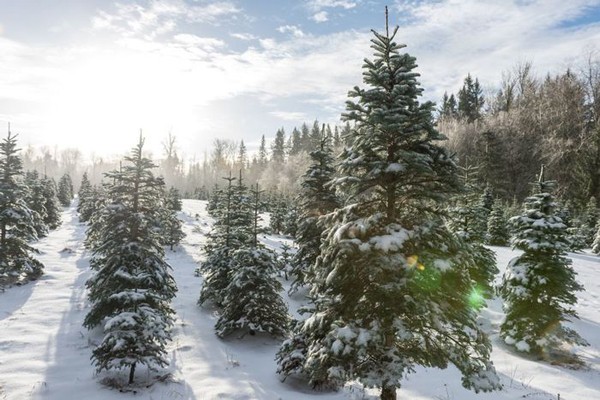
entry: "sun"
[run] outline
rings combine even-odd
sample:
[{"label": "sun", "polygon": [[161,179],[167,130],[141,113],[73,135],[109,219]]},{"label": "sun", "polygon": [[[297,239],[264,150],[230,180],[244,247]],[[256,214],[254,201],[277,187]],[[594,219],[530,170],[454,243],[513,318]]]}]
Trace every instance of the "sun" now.
[{"label": "sun", "polygon": [[88,148],[98,153],[118,154],[127,151],[135,141],[140,129],[155,142],[155,150],[160,149],[159,143],[170,132],[188,134],[196,129],[197,111],[196,103],[185,71],[175,61],[156,54],[109,49],[84,55],[66,67],[48,113],[48,123],[49,135],[57,140],[59,146]]}]

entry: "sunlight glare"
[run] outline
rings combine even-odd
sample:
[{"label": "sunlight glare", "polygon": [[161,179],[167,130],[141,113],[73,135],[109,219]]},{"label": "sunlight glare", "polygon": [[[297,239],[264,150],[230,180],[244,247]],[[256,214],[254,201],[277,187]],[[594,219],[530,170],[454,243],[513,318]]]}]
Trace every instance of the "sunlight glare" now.
[{"label": "sunlight glare", "polygon": [[160,144],[170,131],[177,135],[192,135],[197,128],[197,92],[190,87],[190,76],[174,61],[161,57],[157,54],[117,52],[113,50],[87,56],[78,63],[66,68],[63,84],[49,112],[49,128],[61,146],[74,147],[91,147],[97,152],[113,154],[127,151],[134,142],[140,128],[154,143],[154,151],[160,149]]}]

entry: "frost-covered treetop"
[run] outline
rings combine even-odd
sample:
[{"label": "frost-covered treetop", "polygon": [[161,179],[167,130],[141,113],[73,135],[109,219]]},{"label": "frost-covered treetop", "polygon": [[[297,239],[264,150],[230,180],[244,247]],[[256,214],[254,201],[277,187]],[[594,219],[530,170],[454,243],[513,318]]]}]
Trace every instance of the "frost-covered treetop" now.
[{"label": "frost-covered treetop", "polygon": [[14,186],[16,181],[16,177],[22,175],[22,163],[21,159],[17,154],[19,151],[16,140],[17,135],[13,135],[9,130],[7,137],[3,139],[0,145],[0,171],[2,171],[0,178],[0,184]]},{"label": "frost-covered treetop", "polygon": [[342,115],[343,120],[355,122],[354,128],[349,136],[350,146],[344,151],[340,165],[341,174],[336,183],[355,197],[359,196],[376,209],[383,203],[388,219],[392,221],[400,217],[406,221],[425,218],[433,212],[440,213],[435,204],[445,200],[448,194],[458,191],[458,178],[455,164],[447,152],[435,142],[446,139],[434,127],[432,114],[434,105],[430,102],[420,103],[419,98],[423,91],[417,79],[419,75],[414,70],[417,66],[414,57],[399,51],[406,46],[395,42],[396,26],[391,35],[374,32],[371,46],[374,50],[373,60],[365,59],[363,77],[366,88],[355,87],[348,96],[355,99],[346,102],[347,112]]},{"label": "frost-covered treetop", "polygon": [[526,199],[524,206],[524,211],[522,215],[511,218],[510,221],[516,233],[512,240],[513,247],[526,251],[555,253],[560,254],[568,251],[570,245],[565,234],[567,228],[560,217],[555,212],[557,205],[552,194],[555,184],[553,181],[543,181],[535,183],[536,193]]}]

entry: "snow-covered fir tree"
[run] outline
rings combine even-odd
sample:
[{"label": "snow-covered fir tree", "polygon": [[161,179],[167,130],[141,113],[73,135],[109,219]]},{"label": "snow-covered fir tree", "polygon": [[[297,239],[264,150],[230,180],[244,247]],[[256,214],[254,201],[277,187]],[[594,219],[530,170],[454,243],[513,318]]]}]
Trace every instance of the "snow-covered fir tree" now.
[{"label": "snow-covered fir tree", "polygon": [[0,288],[20,281],[37,279],[43,272],[43,264],[32,256],[38,252],[29,243],[37,239],[36,224],[34,216],[36,213],[29,208],[26,202],[27,189],[22,180],[22,161],[18,153],[16,137],[9,130],[7,136],[0,143]]},{"label": "snow-covered fir tree", "polygon": [[165,347],[170,339],[174,313],[170,303],[176,292],[176,285],[170,273],[170,266],[164,261],[164,253],[156,227],[160,220],[161,195],[165,185],[162,179],[154,177],[151,171],[156,165],[142,155],[144,141],[140,135],[139,143],[125,159],[126,163],[121,170],[108,173],[106,177],[113,182],[107,189],[107,200],[102,212],[104,217],[92,222],[101,225],[92,227],[99,233],[93,247],[93,266],[97,272],[87,281],[91,308],[84,321],[84,326],[91,328],[101,325],[105,331],[102,341],[93,351],[92,358],[97,371],[129,368],[129,384],[134,381],[136,367],[141,364],[151,370],[155,370],[168,364]]},{"label": "snow-covered fir tree", "polygon": [[185,236],[182,229],[182,223],[176,213],[182,209],[182,202],[179,196],[179,192],[172,187],[169,191],[165,192],[163,202],[164,206],[162,209],[160,221],[161,243],[166,246],[169,246],[172,251],[180,242]]},{"label": "snow-covered fir tree", "polygon": [[[567,238],[570,244],[569,251],[573,252],[577,252],[583,250],[586,246],[586,232],[582,231],[581,227],[578,220],[574,220],[573,226],[567,228],[566,233],[567,231]],[[595,246],[593,241],[592,248]]]},{"label": "snow-covered fir tree", "polygon": [[[357,101],[348,101],[345,119],[355,123],[349,147],[342,154],[337,185],[346,199],[342,207],[324,218],[325,229],[321,252],[316,263],[310,296],[314,305],[313,314],[302,323],[303,350],[294,348],[292,340],[284,353],[279,353],[280,373],[287,374],[301,370],[311,383],[330,382],[341,384],[355,378],[368,387],[380,387],[383,400],[395,399],[402,380],[418,366],[446,368],[451,362],[461,371],[463,386],[479,391],[489,391],[501,387],[490,358],[491,344],[476,322],[477,311],[468,301],[474,287],[469,272],[472,261],[468,245],[450,232],[442,220],[444,203],[459,187],[456,166],[446,150],[436,143],[445,138],[434,129],[431,103],[419,103],[418,99],[422,92],[417,79],[415,58],[399,51],[405,46],[395,43],[396,28],[391,35],[375,33],[372,42],[374,58],[365,61],[363,76],[367,89],[355,88],[349,95]],[[290,362],[291,369],[282,369],[282,362],[291,361],[293,354],[300,354],[303,361],[301,367]]]},{"label": "snow-covered fir tree", "polygon": [[182,201],[181,196],[179,192],[180,191],[173,187],[171,187],[166,194],[166,200],[167,204],[166,204],[168,208],[174,211],[182,211]]},{"label": "snow-covered fir tree", "polygon": [[209,235],[209,240],[205,248],[206,260],[199,269],[205,276],[199,304],[209,301],[222,308],[215,327],[217,335],[223,337],[240,330],[243,334],[247,333],[265,332],[278,337],[286,332],[288,323],[287,308],[280,297],[281,285],[277,279],[278,265],[274,255],[260,244],[257,237],[261,230],[259,223],[259,211],[262,206],[258,189],[254,191],[254,200],[250,197],[241,172],[239,178],[227,177],[228,185],[224,193],[222,205],[216,207],[214,214],[216,218],[213,230]]},{"label": "snow-covered fir tree", "polygon": [[494,197],[493,190],[489,184],[487,185],[486,185],[481,195],[480,202],[482,206],[482,207],[487,211],[488,217],[492,210],[493,210],[493,206],[495,201]]},{"label": "snow-covered fir tree", "polygon": [[289,280],[289,275],[293,267],[292,264],[295,251],[293,251],[294,247],[291,246],[284,242],[281,246],[281,251],[277,258],[278,266],[280,272],[280,276],[283,276],[286,281]]},{"label": "snow-covered fir tree", "polygon": [[312,281],[312,277],[307,276],[310,272],[320,252],[321,237],[324,227],[318,223],[319,217],[333,211],[340,204],[330,184],[335,173],[332,151],[328,144],[327,140],[321,140],[319,149],[310,153],[311,164],[303,176],[300,192],[298,198],[300,213],[298,228],[296,235],[296,242],[298,249],[293,258],[291,275],[293,280],[290,291],[294,291],[308,282]]},{"label": "snow-covered fir tree", "polygon": [[93,189],[88,177],[87,172],[84,172],[82,176],[80,186],[78,192],[78,196],[77,211],[79,214],[80,221],[84,222],[88,219],[82,218],[82,213],[85,209],[87,205],[86,203],[89,199],[92,193]]},{"label": "snow-covered fir tree", "polygon": [[215,327],[217,334],[222,337],[241,330],[243,336],[247,332],[251,334],[262,332],[277,336],[282,336],[287,332],[289,320],[287,308],[280,295],[282,287],[277,279],[278,271],[278,265],[273,253],[264,247],[258,240],[260,214],[260,192],[258,185],[252,192],[253,198],[251,203],[244,185],[238,184],[238,190],[236,194],[241,199],[237,201],[239,215],[234,223],[235,228],[251,232],[249,239],[231,252],[231,269],[228,284],[224,291],[223,307]]},{"label": "snow-covered fir tree", "polygon": [[552,193],[555,183],[544,179],[543,167],[539,180],[535,185],[534,194],[526,199],[522,215],[511,218],[515,234],[512,240],[513,247],[523,251],[522,255],[511,260],[503,277],[500,293],[505,303],[506,318],[502,324],[500,334],[504,341],[519,351],[550,359],[556,357],[564,344],[581,344],[585,343],[576,332],[563,323],[578,317],[573,307],[577,301],[575,293],[583,288],[575,279],[576,275],[566,254],[569,244],[565,236],[565,226],[556,214],[556,201]]},{"label": "snow-covered fir tree", "polygon": [[581,219],[583,223],[581,226],[580,231],[585,237],[586,247],[591,247],[593,243],[597,229],[597,223],[598,225],[600,211],[598,210],[596,198],[595,197],[591,197],[586,205]]},{"label": "snow-covered fir tree", "polygon": [[462,192],[454,198],[454,205],[448,209],[448,227],[462,239],[470,244],[469,251],[474,259],[470,264],[469,274],[476,285],[476,292],[489,299],[493,294],[492,282],[498,271],[494,252],[483,246],[487,225],[489,211],[486,207],[488,200],[488,195],[479,193],[476,178],[478,172],[476,167],[469,166],[465,167],[459,167],[461,179],[463,185]]},{"label": "snow-covered fir tree", "polygon": [[216,183],[210,194],[208,201],[207,207],[207,211],[210,216],[214,218],[216,217],[215,212],[219,207],[220,204],[222,204],[222,200],[224,193],[222,189]]},{"label": "snow-covered fir tree", "polygon": [[297,234],[299,221],[299,211],[297,203],[291,200],[288,204],[287,211],[284,218],[283,227],[283,233],[288,236],[295,238]]},{"label": "snow-covered fir tree", "polygon": [[580,251],[586,247],[586,245],[588,230],[581,222],[581,216],[574,213],[572,202],[568,200],[563,203],[558,203],[556,213],[561,219],[566,226],[567,238],[570,244],[569,251],[574,252]]},{"label": "snow-covered fir tree", "polygon": [[271,213],[270,215],[269,226],[272,233],[277,234],[283,234],[285,229],[286,216],[288,212],[288,204],[289,200],[281,193],[276,193],[272,198],[269,207]]},{"label": "snow-covered fir tree", "polygon": [[57,194],[57,190],[55,181],[52,178],[44,177],[42,181],[45,203],[44,207],[46,211],[46,214],[43,220],[50,230],[53,230],[59,227],[61,223],[61,216],[60,203]]},{"label": "snow-covered fir tree", "polygon": [[504,208],[501,200],[496,200],[493,206],[488,220],[486,240],[487,244],[497,246],[504,246],[508,245],[510,237],[508,229],[508,222],[505,216]]},{"label": "snow-covered fir tree", "polygon": [[71,178],[69,174],[65,173],[60,179],[58,185],[58,191],[57,195],[60,202],[63,207],[68,207],[70,204],[74,196],[74,192]]},{"label": "snow-covered fir tree", "polygon": [[83,222],[87,222],[88,226],[84,243],[87,249],[94,249],[102,239],[102,234],[101,229],[104,225],[105,218],[108,214],[106,205],[108,204],[109,200],[107,192],[109,185],[93,186],[92,190],[85,202],[80,215],[80,220]]},{"label": "snow-covered fir tree", "polygon": [[476,182],[477,168],[472,166],[459,167],[461,181],[463,185],[463,191],[458,195],[453,198],[454,205],[450,206],[448,212],[448,224],[451,230],[466,240],[473,242],[482,242],[484,237],[487,226],[487,218],[489,211],[484,205],[485,197],[480,192]]},{"label": "snow-covered fir tree", "polygon": [[32,217],[37,237],[40,238],[47,236],[48,232],[48,227],[44,221],[47,216],[45,205],[46,201],[44,195],[44,186],[38,172],[34,170],[26,172],[24,182],[27,189],[26,202],[28,206],[32,211]]},{"label": "snow-covered fir tree", "polygon": [[234,249],[242,246],[250,236],[250,230],[236,229],[232,224],[232,216],[236,203],[236,192],[234,183],[236,178],[231,175],[223,178],[228,182],[224,190],[214,190],[211,198],[215,201],[210,214],[215,220],[211,232],[207,235],[208,239],[203,248],[206,257],[196,272],[202,274],[204,278],[198,304],[212,303],[217,306],[222,306],[224,299],[224,290],[229,284],[229,276],[231,269],[231,254]]},{"label": "snow-covered fir tree", "polygon": [[[600,254],[600,224],[597,229],[594,240],[592,244],[592,252],[595,254]],[[573,246],[571,246],[571,251],[576,251],[573,249]],[[573,243],[573,240],[570,242]]]}]

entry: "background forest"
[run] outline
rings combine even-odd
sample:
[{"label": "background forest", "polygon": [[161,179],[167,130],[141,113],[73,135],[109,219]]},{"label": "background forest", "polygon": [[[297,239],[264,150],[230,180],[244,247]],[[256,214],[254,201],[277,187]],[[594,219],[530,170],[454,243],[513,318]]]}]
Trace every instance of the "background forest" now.
[{"label": "background forest", "polygon": [[[541,165],[545,165],[547,177],[557,181],[557,194],[568,206],[571,212],[581,212],[590,201],[595,202],[600,196],[600,61],[596,53],[590,53],[584,62],[557,75],[539,74],[531,63],[521,63],[504,73],[499,83],[481,82],[469,73],[457,93],[448,93],[437,103],[437,129],[449,139],[442,144],[454,153],[460,168],[471,171],[469,180],[482,192],[486,186],[493,197],[501,199],[505,205],[519,205],[530,191],[529,183],[535,179]],[[157,156],[160,175],[164,176],[166,185],[178,189],[184,197],[208,199],[215,185],[223,186],[230,171],[243,169],[247,185],[258,183],[272,193],[293,197],[300,189],[301,177],[309,162],[308,154],[317,148],[322,137],[329,137],[336,155],[341,151],[352,126],[323,124],[316,120],[294,128],[288,133],[282,127],[273,135],[264,135],[257,150],[249,149],[241,137],[239,142],[220,139],[213,140],[211,151],[200,159],[184,160],[175,135],[168,134],[162,143],[163,153]],[[99,184],[104,173],[118,167],[118,160],[93,155],[88,161],[78,149],[53,149],[28,147],[22,153],[25,170],[35,170],[57,180],[67,172],[77,185],[82,173],[86,171],[92,184]],[[495,90],[483,90],[493,86]]]}]

